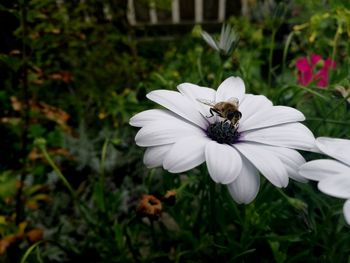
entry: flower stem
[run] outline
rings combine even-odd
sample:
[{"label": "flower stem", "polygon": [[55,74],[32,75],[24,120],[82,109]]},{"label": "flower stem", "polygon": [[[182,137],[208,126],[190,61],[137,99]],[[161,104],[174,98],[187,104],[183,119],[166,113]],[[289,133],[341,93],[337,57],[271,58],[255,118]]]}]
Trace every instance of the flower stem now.
[{"label": "flower stem", "polygon": [[210,178],[209,190],[210,208],[210,231],[212,235],[214,243],[215,245],[216,241],[216,188],[215,182],[213,182]]},{"label": "flower stem", "polygon": [[99,204],[102,211],[105,212],[105,197],[104,193],[105,181],[105,163],[106,157],[109,141],[110,140],[106,139],[103,145],[101,155],[100,169],[99,180]]},{"label": "flower stem", "polygon": [[202,53],[198,56],[197,61],[197,65],[198,75],[200,79],[200,83],[203,84],[204,84],[204,77],[202,69]]},{"label": "flower stem", "polygon": [[74,200],[76,200],[76,194],[68,181],[57,166],[52,159],[48,153],[46,147],[46,142],[43,138],[39,138],[35,140],[34,144],[41,150],[43,155],[55,172],[63,182],[71,194]]},{"label": "flower stem", "polygon": [[[338,25],[333,41],[333,47],[331,59],[331,61],[332,65],[335,60],[335,58],[337,51],[337,47],[340,35],[341,35],[341,24],[338,24]],[[329,72],[329,78],[328,82],[329,84],[332,78],[333,71],[331,69]]]},{"label": "flower stem", "polygon": [[[268,65],[268,87],[271,88],[272,74],[272,68],[273,52],[275,45],[275,37],[277,30],[275,29],[273,29],[271,37],[271,43],[269,52]],[[265,95],[267,95],[266,93],[265,91]]]},{"label": "flower stem", "polygon": [[27,259],[32,253],[35,249],[39,248],[39,246],[46,243],[50,243],[57,247],[67,254],[69,254],[69,252],[71,252],[66,249],[59,243],[53,240],[42,240],[35,243],[28,248],[23,255],[20,261],[20,263],[26,263],[27,261]]},{"label": "flower stem", "polygon": [[348,121],[340,121],[332,119],[326,119],[314,117],[309,117],[308,116],[307,121],[313,121],[326,123],[330,123],[339,125],[350,126],[350,122]]},{"label": "flower stem", "polygon": [[293,37],[294,37],[295,33],[293,30],[288,36],[286,40],[286,41],[283,52],[282,65],[282,76],[284,79],[284,75],[286,66],[286,62],[288,51],[289,48]]},{"label": "flower stem", "polygon": [[326,114],[322,116],[323,121],[319,123],[319,125],[314,129],[317,130],[323,125],[326,123],[326,119],[327,120],[329,121],[328,117],[332,114],[337,111],[337,109],[343,105],[345,101],[345,103],[347,103],[347,99],[348,99],[350,95],[348,95],[332,107]]},{"label": "flower stem", "polygon": [[155,231],[154,224],[154,220],[152,219],[150,219],[150,231],[151,233],[152,241],[154,248],[157,248],[157,241]]}]

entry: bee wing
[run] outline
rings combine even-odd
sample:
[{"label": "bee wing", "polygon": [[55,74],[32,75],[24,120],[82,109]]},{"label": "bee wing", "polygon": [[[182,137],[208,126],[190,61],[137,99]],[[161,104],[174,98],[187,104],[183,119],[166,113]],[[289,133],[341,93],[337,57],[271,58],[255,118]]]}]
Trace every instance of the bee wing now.
[{"label": "bee wing", "polygon": [[212,107],[216,104],[214,101],[212,101],[204,99],[197,98],[196,100],[201,103]]},{"label": "bee wing", "polygon": [[228,100],[228,102],[233,104],[237,106],[238,108],[239,102],[238,98],[232,97]]}]

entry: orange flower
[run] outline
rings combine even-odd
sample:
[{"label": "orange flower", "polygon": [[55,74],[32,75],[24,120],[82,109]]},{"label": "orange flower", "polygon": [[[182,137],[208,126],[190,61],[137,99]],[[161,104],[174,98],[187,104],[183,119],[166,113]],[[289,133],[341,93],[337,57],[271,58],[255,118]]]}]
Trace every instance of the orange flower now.
[{"label": "orange flower", "polygon": [[143,195],[141,199],[137,208],[137,212],[142,216],[146,216],[150,218],[151,219],[155,219],[159,218],[160,215],[162,210],[162,206],[161,201],[154,196],[152,195]]}]

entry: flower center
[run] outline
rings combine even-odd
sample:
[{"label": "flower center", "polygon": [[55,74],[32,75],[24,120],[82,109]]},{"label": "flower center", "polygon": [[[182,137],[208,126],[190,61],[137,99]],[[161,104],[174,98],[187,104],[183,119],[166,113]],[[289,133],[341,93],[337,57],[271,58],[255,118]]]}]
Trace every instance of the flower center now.
[{"label": "flower center", "polygon": [[229,122],[225,122],[221,121],[223,122],[216,122],[212,124],[210,124],[207,130],[207,133],[210,138],[216,141],[221,144],[225,143],[228,144],[232,144],[236,142],[239,138],[240,135],[236,128],[234,128]]}]

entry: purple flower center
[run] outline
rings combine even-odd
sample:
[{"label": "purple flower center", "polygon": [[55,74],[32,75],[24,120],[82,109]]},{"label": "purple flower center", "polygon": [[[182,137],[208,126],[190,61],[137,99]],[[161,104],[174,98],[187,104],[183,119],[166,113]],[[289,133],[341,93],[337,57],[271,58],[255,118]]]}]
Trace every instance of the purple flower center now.
[{"label": "purple flower center", "polygon": [[225,122],[221,121],[223,122],[216,122],[212,124],[210,124],[207,130],[207,135],[212,139],[216,141],[221,144],[225,143],[228,144],[233,144],[239,140],[240,135],[236,128],[233,127],[230,122]]}]

